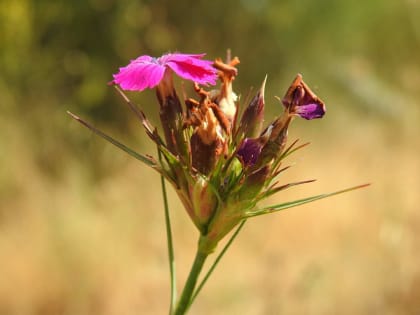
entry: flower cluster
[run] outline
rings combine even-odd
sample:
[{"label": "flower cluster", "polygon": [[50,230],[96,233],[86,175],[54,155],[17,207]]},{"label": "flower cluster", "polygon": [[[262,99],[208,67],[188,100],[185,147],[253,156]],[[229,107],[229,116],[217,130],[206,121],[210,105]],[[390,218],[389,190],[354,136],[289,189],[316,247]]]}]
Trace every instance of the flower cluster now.
[{"label": "flower cluster", "polygon": [[[157,145],[164,158],[158,161],[148,156],[148,162],[172,184],[190,217],[201,234],[201,250],[210,253],[221,239],[239,223],[246,218],[266,213],[266,209],[257,210],[257,203],[271,195],[292,185],[304,183],[309,181],[278,185],[276,179],[283,170],[281,160],[297,148],[294,143],[287,148],[286,144],[288,129],[293,118],[297,116],[309,120],[322,117],[325,113],[325,105],[302,80],[302,76],[298,74],[281,101],[283,109],[281,114],[263,130],[263,123],[265,102],[264,98],[265,80],[257,93],[246,106],[242,114],[238,113],[238,101],[231,85],[238,74],[237,66],[241,61],[236,57],[224,62],[219,58],[213,62],[202,59],[204,54],[196,55],[173,53],[157,58],[142,56],[134,60],[114,75],[113,83],[125,90],[141,91],[147,88],[156,88],[164,139],[160,137],[158,133],[141,111],[137,112],[148,134]],[[187,98],[181,102],[176,91],[172,77],[173,73],[183,78],[194,82],[195,97]],[[205,89],[199,85],[215,85],[218,78],[221,82],[219,88],[211,90]]]},{"label": "flower cluster", "polygon": [[[79,117],[69,112],[72,117],[90,130],[161,174],[164,203],[171,285],[170,314],[177,315],[185,314],[218,263],[248,218],[282,210],[368,186],[370,184],[361,185],[333,192],[263,207],[259,206],[260,201],[291,186],[312,182],[311,180],[280,184],[277,177],[289,167],[283,165],[283,159],[307,144],[297,145],[297,140],[287,145],[288,129],[293,119],[297,117],[310,120],[323,117],[326,110],[324,104],[303,81],[301,74],[297,75],[280,102],[281,113],[264,128],[263,124],[265,103],[264,96],[266,78],[255,95],[240,113],[238,109],[240,102],[233,90],[233,82],[238,74],[237,66],[240,62],[238,58],[230,58],[230,53],[224,63],[220,58],[213,61],[203,60],[204,54],[189,54],[173,53],[157,58],[142,56],[130,62],[126,67],[122,67],[111,82],[143,125],[147,134],[157,146],[159,153],[157,159],[150,155],[140,154],[96,128]],[[166,191],[164,178],[172,184],[190,217],[200,233],[196,254],[182,293],[177,302],[175,264],[169,211],[166,199]],[[128,99],[122,90],[141,91],[148,88],[155,88],[159,106],[159,112],[163,137],[149,121],[143,112]],[[198,280],[206,259],[215,249],[219,241],[235,228],[236,229],[198,286]],[[182,102],[178,96],[173,80],[174,73],[184,79],[193,81],[194,97],[184,96]],[[216,85],[219,79],[221,85],[210,90],[207,85]]]}]

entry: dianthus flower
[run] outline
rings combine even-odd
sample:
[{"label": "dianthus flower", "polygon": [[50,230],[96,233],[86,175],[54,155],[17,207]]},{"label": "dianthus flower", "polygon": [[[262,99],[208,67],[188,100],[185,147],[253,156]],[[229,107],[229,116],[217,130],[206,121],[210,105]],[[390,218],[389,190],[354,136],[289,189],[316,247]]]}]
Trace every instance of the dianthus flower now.
[{"label": "dianthus flower", "polygon": [[157,58],[152,57],[147,55],[141,56],[133,60],[126,66],[120,68],[118,73],[114,75],[114,83],[119,85],[123,90],[141,91],[147,88],[154,88],[161,82],[164,77],[165,73],[171,70],[182,78],[196,82],[200,84],[208,84],[215,85],[217,78],[216,69],[212,67],[213,62],[202,59],[205,54],[193,54],[169,53]]},{"label": "dianthus flower", "polygon": [[[160,110],[160,115],[166,141],[161,140],[151,126],[148,131],[166,160],[155,167],[173,184],[190,217],[202,234],[202,251],[211,252],[222,238],[241,221],[258,213],[253,210],[257,202],[279,190],[274,179],[278,174],[287,139],[288,128],[295,115],[307,119],[321,118],[325,112],[325,105],[309,88],[303,81],[301,74],[296,77],[282,100],[284,107],[283,113],[262,131],[265,102],[264,98],[265,80],[257,94],[245,108],[243,115],[238,118],[236,95],[233,91],[232,84],[238,73],[236,66],[241,62],[236,57],[224,63],[220,58],[213,62],[201,59],[204,55],[181,54],[175,53],[156,58],[141,56],[115,74],[113,82],[126,90],[140,90],[156,87]],[[183,78],[196,82],[194,88],[198,98],[187,98],[183,107],[172,82],[172,71]],[[209,91],[204,90],[197,84],[215,84],[217,75],[221,82],[220,89]]]},{"label": "dianthus flower", "polygon": [[[205,54],[189,54],[173,53],[157,58],[142,55],[118,71],[112,83],[121,87],[117,89],[140,120],[147,134],[155,143],[159,151],[159,159],[138,153],[108,136],[74,115],[73,117],[91,130],[157,171],[172,185],[192,221],[200,233],[196,256],[181,297],[175,309],[174,299],[171,299],[171,314],[184,315],[202,286],[196,287],[197,281],[207,256],[215,250],[218,243],[237,226],[234,237],[248,218],[278,211],[365,186],[363,185],[328,194],[319,195],[261,208],[259,202],[289,187],[310,182],[310,180],[279,184],[278,176],[289,167],[282,166],[284,158],[305,145],[296,146],[296,141],[287,147],[289,125],[297,116],[309,120],[323,117],[326,111],[324,102],[314,94],[298,74],[281,101],[283,105],[282,112],[263,129],[265,100],[264,95],[266,78],[260,89],[245,107],[242,114],[238,114],[238,101],[232,85],[238,73],[236,66],[240,63],[238,58],[227,58],[226,63],[219,59],[214,62],[201,59]],[[147,119],[143,112],[133,105],[122,90],[142,91],[147,88],[155,88],[159,105],[159,112],[164,139]],[[182,105],[172,80],[173,72],[184,79],[194,82],[195,96],[184,98]],[[199,85],[215,85],[217,77],[221,80],[220,88],[208,91]],[[171,277],[172,297],[175,291],[176,281]],[[170,228],[167,228],[169,248],[172,246]],[[165,205],[167,227],[170,219]]]}]

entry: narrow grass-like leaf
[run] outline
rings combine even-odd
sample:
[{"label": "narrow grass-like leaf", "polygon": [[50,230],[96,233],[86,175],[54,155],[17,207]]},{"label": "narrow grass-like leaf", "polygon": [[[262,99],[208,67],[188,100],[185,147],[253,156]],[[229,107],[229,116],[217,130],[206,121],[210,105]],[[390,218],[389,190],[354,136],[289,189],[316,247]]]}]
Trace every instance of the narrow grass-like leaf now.
[{"label": "narrow grass-like leaf", "polygon": [[371,184],[364,184],[342,190],[330,193],[318,195],[297,200],[280,204],[270,206],[262,208],[252,211],[246,212],[244,217],[248,218],[270,213],[277,212],[283,210],[301,205],[325,198],[330,197],[347,192],[369,186]]},{"label": "narrow grass-like leaf", "polygon": [[178,158],[171,153],[167,148],[164,142],[158,133],[156,128],[152,125],[145,115],[143,111],[141,110],[134,104],[131,101],[128,97],[118,85],[113,85],[118,92],[123,98],[126,103],[131,110],[141,122],[145,130],[147,135],[157,144],[159,152],[162,153],[169,168],[165,168],[162,159],[160,159],[160,163],[166,170],[168,176],[172,177],[172,182],[176,182],[175,178],[176,178],[179,171],[182,167]]},{"label": "narrow grass-like leaf", "polygon": [[286,184],[281,186],[275,187],[273,186],[271,187],[257,198],[259,200],[265,199],[266,198],[278,192],[289,188],[295,186],[303,184],[310,183],[316,181],[316,180],[312,179],[314,180],[308,180],[295,182]]},{"label": "narrow grass-like leaf", "polygon": [[299,141],[297,140],[294,142],[293,142],[291,146],[289,146],[287,150],[281,154],[281,159],[283,159],[302,148],[307,146],[311,143],[309,142],[307,142],[300,145],[294,148],[293,149],[294,145]]},{"label": "narrow grass-like leaf", "polygon": [[296,144],[299,140],[300,139],[297,139],[293,141],[284,151],[281,155],[282,156],[287,155],[287,154]]},{"label": "narrow grass-like leaf", "polygon": [[[299,140],[300,139],[297,139],[278,157],[274,160],[272,168],[272,174],[274,174],[277,172],[281,165],[281,161],[287,157],[288,156],[300,149],[310,144],[309,142],[303,144],[296,147],[294,147],[295,145]],[[277,176],[277,174],[272,176]]]},{"label": "narrow grass-like leaf", "polygon": [[141,122],[144,127],[147,134],[158,146],[164,146],[164,142],[158,134],[156,129],[149,121],[146,117],[143,111],[137,108],[120,88],[116,85],[114,85],[115,88],[123,98],[127,104],[128,106],[136,116]]},{"label": "narrow grass-like leaf", "polygon": [[284,167],[280,169],[280,165],[278,165],[277,168],[278,170],[275,171],[272,176],[274,178],[281,174],[283,172],[292,167],[292,165],[289,165]]},{"label": "narrow grass-like leaf", "polygon": [[161,173],[161,169],[154,159],[153,157],[140,154],[131,149],[125,145],[116,140],[94,127],[90,124],[85,121],[78,116],[74,114],[69,111],[66,112],[74,119],[89,129],[96,134],[114,145],[130,155],[140,161],[153,168],[157,170]]},{"label": "narrow grass-like leaf", "polygon": [[[170,305],[169,315],[173,313],[176,303],[177,296],[176,283],[176,267],[174,251],[171,225],[169,209],[165,179],[163,175],[161,175],[161,184],[162,194],[164,206],[164,211],[166,231],[167,242],[168,250],[168,254],[170,273],[171,294]],[[158,148],[158,153],[159,161],[162,162],[162,153]]]}]

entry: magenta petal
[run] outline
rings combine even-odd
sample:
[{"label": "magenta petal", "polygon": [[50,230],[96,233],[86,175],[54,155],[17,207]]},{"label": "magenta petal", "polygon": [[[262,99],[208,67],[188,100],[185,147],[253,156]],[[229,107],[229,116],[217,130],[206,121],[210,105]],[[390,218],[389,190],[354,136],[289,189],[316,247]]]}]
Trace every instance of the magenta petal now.
[{"label": "magenta petal", "polygon": [[157,63],[155,59],[149,56],[142,56],[130,62],[130,64],[125,67],[120,68],[117,74],[113,75],[114,79],[114,83],[119,84],[123,90],[130,90],[141,91],[147,88],[152,88],[158,85],[162,79],[165,71],[165,67]]},{"label": "magenta petal", "polygon": [[157,59],[146,55],[138,58],[132,61],[125,67],[120,68],[118,73],[114,75],[114,79],[112,83],[119,84],[123,89],[141,91],[147,88],[152,88],[158,85],[163,78],[166,69],[170,68],[178,75],[183,78],[202,84],[216,84],[217,76],[217,70],[212,66],[214,62],[201,59],[205,54],[185,54],[176,53],[172,54],[167,54]]},{"label": "magenta petal", "polygon": [[158,59],[159,63],[169,67],[179,76],[185,79],[190,80],[196,82],[200,84],[208,84],[215,85],[217,78],[217,70],[212,66],[213,62],[211,61],[200,59],[205,55],[203,54],[196,55],[175,53],[171,54],[165,55]]},{"label": "magenta petal", "polygon": [[296,106],[296,114],[305,119],[309,120],[323,117],[325,113],[325,109],[323,105],[321,104],[315,103],[311,103],[311,104]]}]

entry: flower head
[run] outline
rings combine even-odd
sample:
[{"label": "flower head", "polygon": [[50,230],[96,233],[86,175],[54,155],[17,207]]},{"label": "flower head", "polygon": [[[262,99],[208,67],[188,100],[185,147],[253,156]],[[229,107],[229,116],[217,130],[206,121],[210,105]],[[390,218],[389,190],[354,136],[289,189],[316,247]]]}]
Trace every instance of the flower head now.
[{"label": "flower head", "polygon": [[[123,68],[114,77],[114,83],[119,84],[122,89],[137,90],[156,87],[157,96],[160,107],[160,115],[165,141],[158,136],[157,129],[148,128],[148,132],[164,158],[156,165],[156,169],[172,183],[188,214],[203,237],[202,245],[206,252],[211,252],[222,238],[244,219],[264,213],[256,210],[258,202],[279,191],[296,184],[277,185],[277,175],[283,171],[282,160],[291,152],[297,150],[287,146],[289,126],[296,115],[306,119],[321,118],[325,112],[325,105],[309,88],[298,74],[282,100],[285,110],[262,130],[265,102],[264,98],[265,80],[254,98],[250,100],[242,113],[238,112],[239,103],[235,98],[232,85],[238,73],[239,58],[228,56],[226,63],[217,58],[214,63],[201,59],[204,55],[177,54],[166,54],[158,59],[147,56],[139,57]],[[195,96],[184,98],[185,106],[181,104],[172,81],[172,71],[183,78],[196,82],[194,86]],[[220,89],[208,91],[198,84],[215,84],[217,76],[221,82]]]},{"label": "flower head", "polygon": [[206,54],[192,54],[170,53],[157,58],[152,57],[147,55],[141,56],[133,60],[126,66],[120,68],[118,73],[113,75],[114,79],[112,82],[121,86],[123,90],[141,91],[147,88],[155,88],[162,80],[166,71],[170,69],[182,78],[196,82],[200,84],[216,84],[217,76],[217,71],[212,66],[213,62],[201,59]]}]

